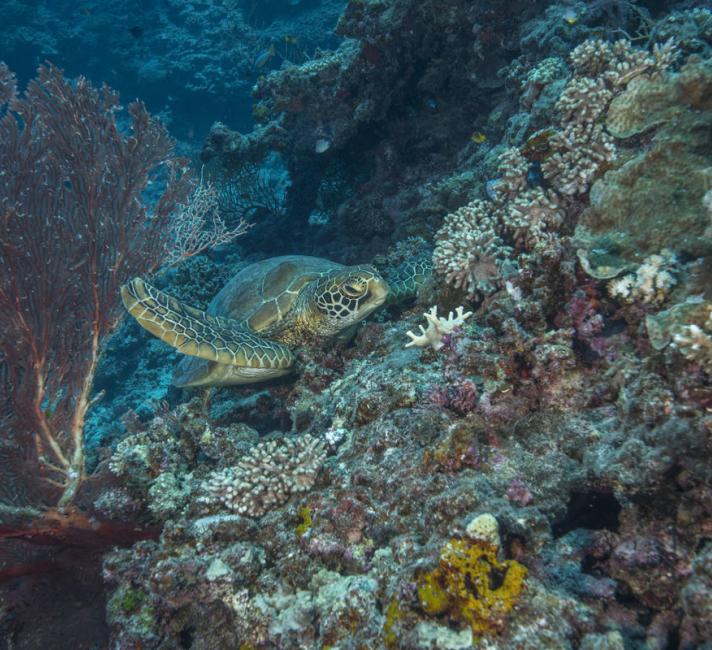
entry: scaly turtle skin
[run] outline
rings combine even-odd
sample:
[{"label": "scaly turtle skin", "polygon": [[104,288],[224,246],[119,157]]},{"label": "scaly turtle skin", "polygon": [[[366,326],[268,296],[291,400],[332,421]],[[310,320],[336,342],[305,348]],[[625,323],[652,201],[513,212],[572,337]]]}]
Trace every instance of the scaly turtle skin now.
[{"label": "scaly turtle skin", "polygon": [[295,358],[290,348],[333,336],[361,321],[384,303],[389,295],[389,286],[374,267],[365,265],[347,267],[325,259],[303,256],[283,256],[260,261],[243,269],[214,297],[205,312],[188,306],[137,278],[122,286],[121,293],[125,307],[142,327],[189,357],[181,361],[174,374],[174,383],[179,386],[232,385],[258,382],[290,373]]}]

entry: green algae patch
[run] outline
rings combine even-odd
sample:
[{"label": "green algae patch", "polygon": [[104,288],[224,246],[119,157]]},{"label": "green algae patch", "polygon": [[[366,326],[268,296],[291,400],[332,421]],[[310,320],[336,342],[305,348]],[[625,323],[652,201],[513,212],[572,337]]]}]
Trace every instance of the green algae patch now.
[{"label": "green algae patch", "polygon": [[298,513],[301,523],[296,527],[295,532],[298,537],[302,537],[312,528],[313,524],[311,514],[311,510],[308,506],[304,506],[299,509]]},{"label": "green algae patch", "polygon": [[403,611],[397,598],[393,598],[390,602],[385,613],[385,621],[383,630],[384,634],[384,644],[387,649],[396,648],[397,646],[398,636],[394,628],[395,624],[403,617]]},{"label": "green algae patch", "polygon": [[139,609],[146,599],[146,594],[142,590],[129,587],[122,587],[110,598],[108,607],[117,614],[125,615],[129,615],[137,613]]}]

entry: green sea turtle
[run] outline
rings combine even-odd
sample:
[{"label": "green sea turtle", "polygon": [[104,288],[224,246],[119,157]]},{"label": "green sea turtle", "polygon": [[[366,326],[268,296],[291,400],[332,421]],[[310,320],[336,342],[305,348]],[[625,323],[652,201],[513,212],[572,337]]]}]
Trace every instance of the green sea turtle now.
[{"label": "green sea turtle", "polygon": [[386,302],[390,291],[389,285],[375,268],[368,265],[346,266],[324,259],[305,256],[284,256],[264,260],[247,266],[232,278],[203,311],[187,306],[136,277],[120,289],[124,305],[142,327],[189,357],[180,362],[174,375],[174,384],[181,386],[233,385],[257,382],[288,374],[295,362],[291,348],[336,335],[361,321]]}]

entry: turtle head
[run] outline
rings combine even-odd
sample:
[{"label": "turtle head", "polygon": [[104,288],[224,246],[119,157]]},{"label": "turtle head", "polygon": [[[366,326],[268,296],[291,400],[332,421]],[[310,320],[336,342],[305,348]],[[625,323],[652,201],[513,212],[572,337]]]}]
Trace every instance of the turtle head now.
[{"label": "turtle head", "polygon": [[390,291],[387,283],[376,269],[369,265],[360,265],[340,269],[318,281],[314,296],[316,307],[328,323],[329,329],[338,332],[364,319],[384,303]]}]

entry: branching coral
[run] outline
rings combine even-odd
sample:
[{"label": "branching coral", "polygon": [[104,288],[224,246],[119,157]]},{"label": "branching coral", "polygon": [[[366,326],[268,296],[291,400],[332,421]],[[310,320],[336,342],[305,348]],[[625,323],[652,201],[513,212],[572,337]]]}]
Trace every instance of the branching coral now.
[{"label": "branching coral", "polygon": [[528,185],[527,179],[527,175],[530,163],[515,146],[503,151],[498,160],[497,171],[499,177],[496,183],[495,190],[496,198],[498,202],[502,202],[505,198],[511,200],[527,189]]},{"label": "branching coral", "polygon": [[427,329],[420,325],[421,334],[417,335],[410,331],[407,334],[411,340],[405,347],[425,347],[429,345],[436,351],[441,349],[444,344],[443,339],[445,335],[449,334],[457,327],[461,327],[464,323],[472,314],[472,312],[464,312],[464,308],[461,306],[456,309],[456,315],[449,311],[448,318],[438,317],[437,312],[437,306],[433,306],[428,313],[423,314],[428,322]]},{"label": "branching coral", "polygon": [[273,441],[258,443],[237,465],[214,472],[201,486],[199,501],[209,507],[221,506],[239,514],[254,517],[260,517],[270,510],[285,502],[291,495],[308,491],[312,486],[326,456],[325,442],[321,439],[306,435],[297,439],[287,439],[281,442]]},{"label": "branching coral", "polygon": [[537,100],[545,87],[558,79],[563,78],[567,76],[567,70],[566,65],[562,59],[558,57],[551,57],[543,60],[527,74],[523,83],[523,87],[520,102],[522,106],[529,109]]},{"label": "branching coral", "polygon": [[712,374],[712,307],[708,307],[708,313],[707,318],[702,327],[693,323],[683,326],[673,335],[672,345],[679,350],[682,355],[692,362],[700,365],[708,374]]},{"label": "branching coral", "polygon": [[[519,149],[509,148],[501,154],[497,170],[498,178],[491,185],[492,203],[476,200],[446,216],[442,227],[437,234],[433,262],[434,270],[457,288],[466,289],[470,295],[494,293],[517,268],[524,268],[533,261],[528,254],[550,244],[564,220],[565,212],[561,196],[581,195],[589,191],[594,180],[610,166],[617,156],[617,148],[613,137],[602,123],[613,101],[622,95],[631,81],[643,79],[655,84],[674,60],[677,52],[672,41],[655,45],[651,53],[634,48],[624,39],[611,44],[595,38],[575,48],[571,55],[574,74],[559,98],[556,108],[560,116],[560,130],[553,132],[546,129],[533,137],[545,141],[548,154],[542,156],[541,170],[550,190],[529,183],[530,161]],[[661,303],[673,283],[671,275],[661,270],[662,260],[651,258],[650,265],[642,265],[639,278],[625,278],[612,285],[611,290],[616,296]],[[504,263],[514,257],[515,252],[519,254],[516,262]]]},{"label": "branching coral", "polygon": [[628,274],[610,281],[608,285],[608,291],[611,296],[620,299],[624,302],[629,303],[639,302],[644,304],[661,305],[667,298],[676,281],[673,271],[676,260],[675,255],[665,248],[659,255],[652,255],[646,258],[634,274]]},{"label": "branching coral", "polygon": [[446,216],[443,225],[436,235],[436,245],[433,255],[433,269],[458,289],[467,289],[469,295],[490,294],[502,286],[507,278],[514,275],[518,269],[518,263],[527,261],[522,255],[514,262],[515,252],[531,251],[542,242],[549,241],[563,221],[564,213],[554,192],[537,187],[530,188],[528,181],[530,162],[517,148],[508,148],[500,155],[497,171],[499,176],[492,186],[493,202],[475,200]]},{"label": "branching coral", "polygon": [[608,284],[608,293],[613,297],[628,303],[640,302],[647,305],[661,305],[668,297],[672,288],[676,283],[673,268],[676,262],[675,255],[670,250],[664,250],[658,255],[652,255],[644,260],[635,273],[611,280]]},{"label": "branching coral", "polygon": [[511,253],[511,249],[504,244],[497,231],[497,223],[487,203],[481,200],[476,200],[446,216],[443,226],[436,235],[436,245],[433,255],[433,269],[457,288],[466,290],[470,294],[493,292],[501,275],[501,264]]},{"label": "branching coral", "polygon": [[613,139],[599,122],[616,96],[623,92],[630,81],[642,75],[655,79],[659,78],[669,67],[676,57],[677,51],[672,41],[654,45],[652,54],[633,48],[626,39],[611,43],[596,39],[585,42],[573,50],[570,57],[574,70],[574,75],[567,85],[556,106],[561,118],[561,129],[549,142],[553,152],[542,164],[542,170],[546,179],[562,194],[573,195],[586,193],[594,179],[616,158],[617,152]]},{"label": "branching coral", "polygon": [[523,192],[511,201],[503,213],[502,220],[513,238],[518,249],[530,250],[538,243],[551,237],[564,220],[564,213],[554,192],[537,187]]}]

